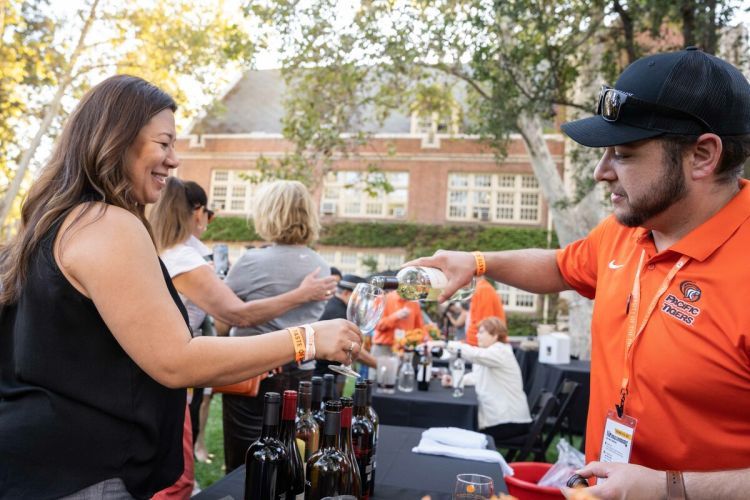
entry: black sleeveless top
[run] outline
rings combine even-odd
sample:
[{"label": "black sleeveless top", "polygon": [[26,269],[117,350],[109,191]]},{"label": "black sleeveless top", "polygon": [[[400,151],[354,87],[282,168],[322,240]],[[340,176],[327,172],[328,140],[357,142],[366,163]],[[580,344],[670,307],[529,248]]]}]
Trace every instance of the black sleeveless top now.
[{"label": "black sleeveless top", "polygon": [[[121,478],[132,496],[145,499],[176,481],[183,470],[182,437],[186,397],[185,390],[167,389],[143,372],[123,350],[105,324],[92,301],[76,290],[60,271],[53,257],[52,248],[60,223],[54,226],[32,258],[27,280],[17,303],[0,308],[0,498],[47,499],[67,495],[109,478]],[[173,300],[187,322],[187,314],[161,260],[163,274]]]}]

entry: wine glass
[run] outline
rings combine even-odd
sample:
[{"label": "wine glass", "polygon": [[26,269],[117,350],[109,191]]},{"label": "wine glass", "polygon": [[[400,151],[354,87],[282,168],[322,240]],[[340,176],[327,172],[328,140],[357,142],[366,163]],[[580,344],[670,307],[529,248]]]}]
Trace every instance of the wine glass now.
[{"label": "wine glass", "polygon": [[[355,288],[351,294],[347,308],[347,319],[358,326],[361,331],[368,331],[373,330],[380,319],[382,315],[385,304],[385,297],[383,289],[367,283],[359,283]],[[331,365],[328,368],[335,372],[350,377],[357,378],[361,375],[351,368],[351,352],[349,364]]]},{"label": "wine glass", "polygon": [[494,495],[494,484],[492,478],[488,476],[477,474],[458,474],[454,491],[453,500],[488,500]]}]

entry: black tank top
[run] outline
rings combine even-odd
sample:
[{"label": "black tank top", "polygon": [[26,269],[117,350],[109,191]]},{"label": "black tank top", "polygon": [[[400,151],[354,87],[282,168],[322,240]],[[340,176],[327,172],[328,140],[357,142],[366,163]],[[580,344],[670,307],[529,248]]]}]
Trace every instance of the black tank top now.
[{"label": "black tank top", "polygon": [[[132,496],[145,499],[177,480],[183,469],[182,436],[186,397],[185,390],[168,389],[151,378],[125,353],[105,324],[92,301],[76,290],[61,272],[54,259],[52,249],[55,236],[60,226],[59,222],[51,230],[32,257],[28,278],[17,303],[0,308],[0,498],[47,499],[67,495],[109,478],[121,478]],[[173,300],[187,322],[187,314],[161,260],[163,274]]]}]

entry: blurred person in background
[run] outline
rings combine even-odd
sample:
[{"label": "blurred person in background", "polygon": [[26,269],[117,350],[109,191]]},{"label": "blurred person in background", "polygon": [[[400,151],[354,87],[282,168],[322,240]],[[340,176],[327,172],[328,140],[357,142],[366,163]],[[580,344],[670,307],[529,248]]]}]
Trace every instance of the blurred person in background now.
[{"label": "blurred person in background", "polygon": [[[0,248],[0,458],[0,492],[8,498],[148,498],[176,481],[183,472],[183,426],[187,411],[185,388],[233,384],[295,359],[312,357],[313,348],[296,354],[294,340],[300,330],[274,332],[260,338],[191,337],[187,313],[159,257],[143,207],[158,200],[170,171],[180,164],[175,152],[174,100],[156,86],[137,77],[120,75],[108,78],[88,91],[68,118],[52,154],[23,202],[20,229],[10,242]],[[361,337],[355,325],[341,320],[313,323],[315,355],[343,362],[358,354]]]},{"label": "blurred person in background", "polygon": [[[331,299],[335,290],[335,281],[329,275],[330,267],[320,255],[309,247],[318,237],[320,226],[316,207],[306,187],[298,181],[275,181],[261,187],[255,197],[254,226],[256,231],[269,245],[243,254],[231,268],[225,280],[226,285],[243,301],[268,300],[297,288],[309,276],[318,274],[327,280],[328,286],[324,300]],[[226,470],[230,472],[244,463],[246,450],[260,435],[262,425],[263,399],[266,392],[280,392],[298,389],[299,382],[312,378],[315,363],[287,363],[276,374],[263,380],[257,397],[223,394],[223,426]],[[231,328],[231,337],[258,337],[281,328],[318,320],[325,309],[326,301],[310,301],[247,327]],[[227,331],[229,326],[217,321],[217,332]]]},{"label": "blurred person in background", "polygon": [[502,302],[494,286],[482,277],[478,277],[476,281],[476,290],[471,298],[466,320],[466,333],[465,342],[473,346],[478,346],[477,336],[479,325],[483,319],[490,317],[495,317],[499,318],[506,324],[506,318]]},{"label": "blurred person in background", "polygon": [[407,330],[424,327],[424,323],[421,308],[419,302],[406,300],[395,291],[391,291],[386,294],[384,311],[380,320],[376,325],[371,352],[374,357],[389,355],[393,352],[393,346],[399,337],[403,336]]},{"label": "blurred person in background", "polygon": [[467,311],[462,303],[458,301],[451,301],[445,309],[442,316],[442,330],[446,338],[453,340],[463,340],[465,337],[465,325],[467,317]]}]

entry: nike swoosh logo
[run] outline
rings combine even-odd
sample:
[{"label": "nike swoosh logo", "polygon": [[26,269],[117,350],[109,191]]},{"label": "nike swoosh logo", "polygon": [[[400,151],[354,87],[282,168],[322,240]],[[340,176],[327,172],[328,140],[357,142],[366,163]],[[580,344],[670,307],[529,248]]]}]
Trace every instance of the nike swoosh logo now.
[{"label": "nike swoosh logo", "polygon": [[608,267],[611,269],[618,269],[624,266],[624,264],[615,264],[615,260],[614,259],[609,262]]}]

